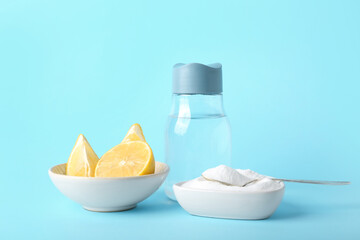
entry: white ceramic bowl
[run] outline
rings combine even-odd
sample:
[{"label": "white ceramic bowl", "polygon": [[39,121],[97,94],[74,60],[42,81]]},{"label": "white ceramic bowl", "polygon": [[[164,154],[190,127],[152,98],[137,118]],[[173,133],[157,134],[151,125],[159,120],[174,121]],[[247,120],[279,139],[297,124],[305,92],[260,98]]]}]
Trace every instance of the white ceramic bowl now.
[{"label": "white ceramic bowl", "polygon": [[155,173],[149,175],[130,177],[116,177],[106,178],[84,177],[69,176],[65,175],[65,170],[66,164],[56,165],[49,170],[49,176],[56,187],[66,196],[72,200],[82,205],[86,209],[92,211],[107,212],[127,210],[136,207],[136,204],[144,200],[157,190],[164,181],[168,174],[169,168],[166,163],[156,162],[155,167]]},{"label": "white ceramic bowl", "polygon": [[281,182],[282,186],[280,189],[272,191],[262,192],[228,192],[212,190],[200,190],[188,188],[181,186],[185,182],[181,182],[173,185],[174,192],[177,200],[181,207],[191,214],[200,216],[220,218],[239,219],[249,219],[247,220],[264,219],[269,217],[275,212],[283,197],[285,189],[285,185]]}]

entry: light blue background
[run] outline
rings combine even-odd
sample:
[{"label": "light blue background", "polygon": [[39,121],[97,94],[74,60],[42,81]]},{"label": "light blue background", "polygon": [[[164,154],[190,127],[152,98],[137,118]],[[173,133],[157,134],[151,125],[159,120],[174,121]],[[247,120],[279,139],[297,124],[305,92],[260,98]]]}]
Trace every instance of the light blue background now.
[{"label": "light blue background", "polygon": [[[1,169],[0,180],[0,234],[3,239],[128,239],[132,238],[163,239],[213,239],[217,236],[238,239],[359,239],[360,184],[360,109],[360,1],[118,1],[6,1],[0,0],[0,107],[1,111],[0,128]],[[105,214],[88,212],[59,193],[49,180],[47,173],[49,167],[66,161],[78,134],[83,132],[99,156],[122,140],[130,124],[140,122],[158,161],[163,161],[164,149],[163,134],[171,99],[171,66],[179,62],[223,63],[225,107],[233,126],[233,167],[250,168],[264,174],[287,178],[351,180],[352,186],[334,187],[288,184],[283,202],[272,218],[262,221],[243,221],[202,218],[189,215],[175,203],[167,200],[161,189],[132,211]]]}]

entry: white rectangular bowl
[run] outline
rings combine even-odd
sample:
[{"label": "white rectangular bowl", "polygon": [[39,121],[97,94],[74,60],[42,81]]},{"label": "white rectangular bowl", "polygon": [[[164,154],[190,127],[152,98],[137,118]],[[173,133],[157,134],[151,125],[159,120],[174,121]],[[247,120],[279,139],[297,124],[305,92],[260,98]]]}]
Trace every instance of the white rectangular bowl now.
[{"label": "white rectangular bowl", "polygon": [[271,216],[275,211],[279,205],[283,197],[285,189],[285,184],[281,182],[282,186],[280,189],[272,191],[252,192],[236,192],[212,190],[204,190],[187,188],[182,186],[184,182],[181,182],[173,185],[174,193],[179,204],[189,213],[193,215],[218,218],[239,219],[255,220],[258,219],[265,219]]}]

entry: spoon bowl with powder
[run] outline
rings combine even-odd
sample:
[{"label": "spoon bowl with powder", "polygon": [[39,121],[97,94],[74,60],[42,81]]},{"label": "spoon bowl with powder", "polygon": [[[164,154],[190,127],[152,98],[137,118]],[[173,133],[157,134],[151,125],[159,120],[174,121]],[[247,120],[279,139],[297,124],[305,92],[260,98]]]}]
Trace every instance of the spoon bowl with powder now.
[{"label": "spoon bowl with powder", "polygon": [[268,178],[275,181],[279,181],[301,183],[311,184],[332,185],[348,185],[351,183],[348,181],[340,181],[306,180],[291,179],[275,178],[261,175],[255,172],[248,169],[246,170],[238,169],[236,170],[230,167],[224,165],[220,165],[220,166],[206,170],[202,175],[203,178],[209,181],[213,181],[229,186],[234,186],[245,187],[249,185],[253,184],[265,178]]}]

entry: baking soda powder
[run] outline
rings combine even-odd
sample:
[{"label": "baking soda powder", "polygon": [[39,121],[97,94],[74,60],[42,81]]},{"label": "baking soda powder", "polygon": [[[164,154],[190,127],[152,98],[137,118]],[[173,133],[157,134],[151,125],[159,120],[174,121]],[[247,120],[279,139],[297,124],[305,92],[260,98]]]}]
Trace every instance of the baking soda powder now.
[{"label": "baking soda powder", "polygon": [[[233,169],[229,167],[224,165],[217,166],[219,167],[209,169],[203,172],[202,176],[192,180],[186,182],[181,186],[193,189],[211,190],[224,191],[231,191],[252,192],[271,191],[279,189],[282,187],[281,181],[273,180],[268,177],[255,172],[249,169],[244,170],[242,169]],[[258,179],[258,181],[251,182],[256,179]]]}]

